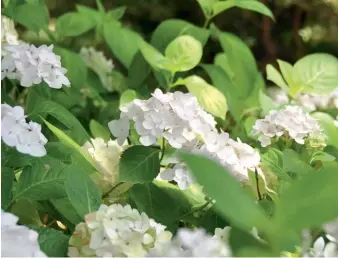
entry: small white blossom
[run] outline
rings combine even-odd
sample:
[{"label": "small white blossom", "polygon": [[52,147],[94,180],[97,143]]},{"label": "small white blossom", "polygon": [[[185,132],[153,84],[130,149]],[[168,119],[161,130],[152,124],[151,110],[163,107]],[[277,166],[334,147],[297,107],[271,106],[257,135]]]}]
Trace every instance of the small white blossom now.
[{"label": "small white blossom", "polygon": [[152,250],[148,253],[148,257],[231,257],[231,251],[228,244],[222,240],[217,237],[213,237],[207,234],[204,229],[199,229],[193,230],[185,228],[180,228],[175,236],[172,241],[165,244],[160,245],[156,248]]},{"label": "small white blossom", "polygon": [[151,219],[144,213],[139,213],[136,209],[132,209],[129,205],[123,206],[119,204],[113,204],[109,206],[101,205],[98,211],[88,214],[85,218],[85,223],[78,224],[69,242],[68,256],[73,257],[93,256],[100,257],[137,257],[144,256],[152,249],[169,241],[172,235],[169,231],[165,231],[165,227]]},{"label": "small white blossom", "polygon": [[2,15],[1,18],[1,44],[2,46],[6,44],[6,43],[11,44],[13,45],[18,44],[18,34],[16,30],[15,29],[14,21],[4,15]]},{"label": "small white blossom", "polygon": [[95,164],[100,174],[102,179],[107,181],[113,185],[117,183],[119,175],[119,166],[120,156],[124,148],[122,147],[115,141],[110,140],[107,142],[100,138],[92,139],[91,138],[91,142],[86,142],[82,148],[86,150],[90,155],[94,161]]},{"label": "small white blossom", "polygon": [[7,213],[1,210],[1,256],[4,257],[47,257],[40,249],[38,241],[38,234],[37,232],[26,227],[27,226],[17,225],[18,220],[17,216],[10,213]]},{"label": "small white blossom", "polygon": [[108,59],[104,56],[103,52],[95,50],[93,47],[85,48],[84,46],[80,51],[80,55],[81,57],[89,68],[93,70],[99,77],[103,85],[107,90],[111,91],[112,89],[113,82],[112,73],[114,66],[112,62],[112,60]]},{"label": "small white blossom", "polygon": [[61,85],[70,86],[70,82],[65,75],[67,71],[65,68],[61,67],[60,56],[55,55],[52,51],[53,49],[53,45],[49,46],[43,45],[37,48],[33,45],[29,45],[24,43],[21,43],[17,45],[8,44],[3,47],[7,54],[1,59],[1,78],[3,79],[6,77],[10,79],[16,79],[20,80],[20,84],[25,87],[30,87],[34,84],[38,84],[43,81],[47,83],[49,87],[58,89],[63,86]]},{"label": "small white blossom", "polygon": [[122,117],[118,120],[113,120],[108,123],[108,126],[111,132],[117,139],[118,144],[121,145],[125,142],[129,134],[130,128],[130,124],[129,119],[125,116],[123,117]]},{"label": "small white blossom", "polygon": [[270,111],[268,115],[263,119],[258,119],[253,127],[253,133],[260,135],[259,140],[263,147],[268,146],[272,142],[267,138],[279,137],[283,135],[292,139],[299,144],[304,144],[306,138],[310,138],[322,135],[322,130],[319,125],[317,121],[313,118],[300,107],[298,106],[288,106],[278,111],[274,110]]},{"label": "small white blossom", "polygon": [[12,107],[6,104],[1,104],[1,137],[4,143],[11,147],[16,147],[17,151],[22,152],[20,153],[28,154],[32,156],[39,157],[46,155],[46,150],[44,146],[47,142],[46,138],[41,132],[41,125],[32,121],[27,124],[23,108],[19,106]]}]

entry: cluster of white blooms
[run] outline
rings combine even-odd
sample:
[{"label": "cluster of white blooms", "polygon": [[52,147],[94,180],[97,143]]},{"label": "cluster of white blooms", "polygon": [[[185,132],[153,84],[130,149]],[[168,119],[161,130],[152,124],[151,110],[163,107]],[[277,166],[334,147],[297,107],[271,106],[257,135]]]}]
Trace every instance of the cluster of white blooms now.
[{"label": "cluster of white blooms", "polygon": [[17,216],[10,213],[7,213],[1,210],[1,257],[47,257],[40,249],[38,241],[38,234],[37,232],[26,227],[21,225],[17,225],[18,220]]},{"label": "cluster of white blooms", "polygon": [[18,34],[16,30],[15,29],[14,22],[6,16],[2,15],[1,18],[1,44],[2,46],[6,44],[6,43],[14,45],[18,44]]},{"label": "cluster of white blooms", "polygon": [[[197,154],[200,154],[218,162],[232,173],[239,181],[248,181],[249,177],[248,174],[248,170],[255,171],[255,170],[264,178],[263,173],[259,167],[260,163],[260,157],[259,152],[255,151],[252,147],[244,143],[239,140],[235,141],[229,138],[229,134],[225,132],[222,132],[218,134],[211,134],[206,138],[206,142],[200,146],[193,147],[190,151]],[[162,171],[159,175],[159,179],[173,181],[177,182],[180,189],[186,189],[195,182],[190,172],[187,167],[176,159],[172,159],[170,163],[176,163],[172,168],[168,168]]]},{"label": "cluster of white blooms", "polygon": [[69,242],[68,256],[73,257],[95,256],[100,257],[136,257],[145,256],[150,250],[171,240],[172,235],[169,231],[165,231],[166,227],[156,222],[145,214],[131,208],[130,205],[123,206],[119,204],[113,204],[109,206],[101,205],[98,211],[88,214],[85,218],[85,223],[78,224]]},{"label": "cluster of white blooms", "polygon": [[20,84],[25,87],[29,87],[34,84],[38,84],[43,81],[47,83],[49,87],[58,89],[63,86],[61,85],[70,86],[70,83],[65,74],[67,70],[61,66],[60,57],[53,53],[53,45],[48,47],[44,45],[37,47],[25,43],[21,43],[17,45],[8,44],[2,48],[7,52],[1,61],[1,79],[7,78],[20,80]]},{"label": "cluster of white blooms", "polygon": [[301,257],[337,257],[338,255],[338,241],[337,243],[336,239],[333,239],[328,235],[325,236],[329,239],[329,242],[326,243],[323,237],[319,237],[314,243],[312,248]]},{"label": "cluster of white blooms", "polygon": [[100,138],[92,139],[91,138],[91,142],[86,142],[82,148],[87,151],[92,158],[95,164],[97,169],[100,174],[102,179],[107,181],[113,185],[117,183],[119,175],[119,166],[120,156],[124,148],[115,141],[110,140],[107,142]]},{"label": "cluster of white blooms", "polygon": [[107,90],[111,91],[112,89],[113,78],[112,77],[112,71],[114,67],[112,60],[108,59],[104,56],[103,52],[95,50],[93,47],[87,48],[83,47],[80,51],[80,55],[81,57],[89,68],[93,70],[99,77],[103,85]]},{"label": "cluster of white blooms", "polygon": [[335,108],[338,109],[338,89],[337,89],[329,94],[325,95],[318,96],[307,94],[299,94],[295,100],[290,101],[288,95],[283,90],[278,87],[271,87],[267,89],[267,93],[272,99],[274,103],[277,107],[289,104],[289,103],[301,106],[310,112],[321,109]]},{"label": "cluster of white blooms", "polygon": [[46,138],[41,132],[41,125],[37,123],[31,121],[27,124],[23,108],[20,106],[16,106],[12,107],[6,104],[1,104],[1,137],[4,143],[11,147],[16,147],[17,151],[22,152],[20,153],[28,154],[32,156],[39,157],[46,155],[46,150],[44,146],[47,142]]},{"label": "cluster of white blooms", "polygon": [[160,245],[156,248],[152,250],[148,253],[148,257],[231,257],[231,250],[227,242],[228,238],[229,228],[221,229],[216,229],[216,234],[212,236],[206,233],[204,229],[199,229],[193,230],[185,228],[180,228],[172,241],[165,244]]},{"label": "cluster of white blooms", "polygon": [[108,125],[113,135],[118,138],[119,143],[123,143],[129,134],[130,124],[130,120],[134,120],[134,126],[137,132],[140,136],[140,141],[143,145],[148,146],[155,144],[158,138],[164,137],[173,148],[180,148],[197,138],[198,134],[203,140],[210,132],[215,130],[216,123],[213,117],[202,109],[199,105],[196,98],[191,94],[187,94],[177,91],[173,93],[163,94],[160,89],[156,89],[151,98],[147,100],[134,99],[130,104],[125,105],[120,108],[121,111],[120,120],[113,120]]},{"label": "cluster of white blooms", "polygon": [[316,119],[313,118],[300,107],[298,106],[287,106],[280,110],[274,110],[270,111],[268,115],[263,119],[258,119],[253,127],[253,134],[258,134],[260,135],[258,139],[263,147],[265,147],[271,144],[271,138],[276,137],[284,136],[289,137],[294,140],[299,144],[304,144],[306,138],[316,138],[323,135],[322,130],[319,125]]}]

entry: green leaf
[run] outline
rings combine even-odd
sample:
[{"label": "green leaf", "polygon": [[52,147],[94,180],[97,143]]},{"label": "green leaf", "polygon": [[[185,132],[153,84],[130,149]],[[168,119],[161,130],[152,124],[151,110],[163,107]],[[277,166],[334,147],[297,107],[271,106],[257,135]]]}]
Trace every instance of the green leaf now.
[{"label": "green leaf", "polygon": [[129,89],[125,91],[124,91],[121,96],[120,99],[120,107],[121,107],[131,102],[135,99],[137,98],[137,92],[134,90]]},{"label": "green leaf", "polygon": [[89,126],[91,133],[94,137],[95,138],[101,138],[105,140],[105,141],[109,141],[110,139],[110,133],[108,129],[102,125],[97,121],[93,119],[91,119],[89,125]]},{"label": "green leaf", "polygon": [[61,56],[61,60],[62,66],[63,67],[67,69],[67,71],[66,75],[70,82],[72,87],[75,87],[79,89],[85,87],[86,83],[88,70],[86,65],[82,59],[79,54],[64,48],[56,47],[55,46],[54,51],[56,54]]},{"label": "green leaf", "polygon": [[134,57],[133,57],[132,61],[128,70],[128,75],[127,82],[128,88],[132,89],[136,89],[142,86],[149,75],[151,71],[151,68],[149,64],[148,64],[141,51],[138,51]]},{"label": "green leaf", "polygon": [[65,145],[60,142],[47,142],[46,146],[45,144],[46,151],[47,149],[48,156],[59,160],[65,163],[69,164],[71,163],[71,159],[72,151],[69,147]]},{"label": "green leaf", "polygon": [[125,6],[121,6],[116,8],[115,8],[107,12],[106,15],[107,18],[110,19],[118,20],[121,19],[126,11],[127,7]]},{"label": "green leaf", "polygon": [[41,251],[42,251],[49,257],[65,257],[67,256],[68,248],[69,236],[64,235],[62,232],[51,228],[41,227],[31,226],[29,227],[39,233],[39,235],[38,240]]},{"label": "green leaf", "polygon": [[25,198],[31,200],[48,200],[48,199],[64,197],[66,195],[63,184],[67,173],[68,172],[65,168],[66,166],[58,160],[45,156],[34,160],[30,166],[24,167],[23,171],[20,177],[16,186],[16,190],[13,199]]},{"label": "green leaf", "polygon": [[269,148],[267,152],[262,155],[261,154],[262,162],[263,166],[268,169],[280,179],[289,180],[291,179],[283,169],[283,154],[280,150],[272,148]]},{"label": "green leaf", "polygon": [[69,200],[68,197],[63,197],[65,198],[54,199],[50,200],[51,202],[58,212],[59,212],[68,220],[75,225],[83,221],[83,218],[81,218],[72,205]]},{"label": "green leaf", "polygon": [[236,6],[236,3],[233,1],[230,0],[226,1],[222,1],[214,3],[212,7],[212,13],[213,13],[212,17],[213,17],[226,10]]},{"label": "green leaf", "polygon": [[279,87],[285,92],[287,92],[289,91],[289,87],[288,86],[285,82],[283,78],[276,68],[275,69],[272,65],[268,64],[266,67],[267,77],[267,79],[271,81],[277,85]]},{"label": "green leaf", "polygon": [[265,6],[262,2],[254,0],[239,0],[241,1],[235,0],[231,0],[229,1],[233,1],[237,7],[249,10],[254,11],[269,17],[273,20],[274,20],[274,18],[273,14],[269,8]]},{"label": "green leaf", "polygon": [[173,64],[172,72],[181,71],[188,71],[198,65],[202,57],[203,52],[203,48],[201,43],[197,40],[191,36],[187,35],[182,35],[173,40],[167,47],[165,51],[165,55]]},{"label": "green leaf", "polygon": [[190,93],[196,97],[199,103],[205,110],[213,115],[222,119],[225,119],[226,114],[227,110],[227,103],[225,98],[223,94],[216,88],[209,84],[199,76],[192,75],[180,81],[182,84],[186,85]]},{"label": "green leaf", "polygon": [[319,226],[323,223],[331,220],[338,216],[338,205],[333,205],[337,202],[338,196],[338,192],[336,188],[338,184],[338,175],[337,171],[328,169],[326,170],[321,170],[320,173],[309,173],[300,180],[294,182],[284,194],[280,196],[280,200],[277,205],[276,210],[275,223],[280,230],[289,229],[299,230],[305,228],[311,228]]},{"label": "green leaf", "polygon": [[314,161],[331,162],[337,159],[336,158],[336,157],[329,154],[325,152],[321,151],[318,151],[316,152],[311,155],[311,159],[310,163],[312,164]]},{"label": "green leaf", "polygon": [[2,154],[1,157],[1,163],[3,167],[9,167],[14,168],[23,167],[31,164],[31,160],[35,158],[27,154],[24,154],[19,152],[14,148],[8,146],[2,142],[1,147]]},{"label": "green leaf", "polygon": [[149,147],[139,145],[128,148],[124,151],[121,157],[120,164],[120,179],[122,182],[141,183],[151,182],[158,174],[160,170],[159,151],[160,150]]},{"label": "green leaf", "polygon": [[4,210],[6,210],[12,198],[12,188],[14,180],[14,169],[9,167],[2,167],[1,172],[1,208]]},{"label": "green leaf", "polygon": [[270,227],[268,220],[263,211],[254,201],[240,185],[233,175],[219,164],[216,162],[202,156],[185,153],[181,153],[180,156],[186,163],[195,177],[198,183],[205,187],[204,188],[208,196],[216,200],[215,206],[228,220],[233,225],[244,230],[249,230],[255,226],[259,229],[266,230]]},{"label": "green leaf", "polygon": [[215,4],[219,1],[217,0],[197,0],[197,1],[201,7],[206,18],[211,18],[213,16],[214,12],[214,9],[213,11]]},{"label": "green leaf", "polygon": [[37,203],[26,199],[20,199],[12,207],[10,212],[19,217],[19,223],[22,224],[29,225],[27,224],[38,225],[36,226],[42,225],[37,208]]},{"label": "green leaf", "polygon": [[326,141],[327,145],[331,145],[337,147],[338,149],[338,130],[334,123],[334,119],[329,115],[325,113],[320,112],[316,112],[311,115],[311,116],[315,118],[318,122],[323,130],[324,134],[326,135],[327,139]]},{"label": "green leaf", "polygon": [[166,60],[167,62],[166,57],[165,57],[156,49],[145,41],[142,41],[140,44],[140,50],[144,58],[153,68],[158,69],[163,69],[163,65],[162,65]]},{"label": "green leaf", "polygon": [[139,45],[142,39],[138,34],[133,31],[126,28],[121,27],[121,25],[116,21],[112,21],[104,24],[104,37],[108,45],[113,53],[122,64],[127,68],[129,68],[133,58],[139,49]]},{"label": "green leaf", "polygon": [[293,150],[289,149],[287,149],[283,151],[283,170],[287,172],[291,172],[295,174],[303,175],[308,173],[315,172],[315,169],[301,159],[299,154]]},{"label": "green leaf", "polygon": [[96,25],[98,25],[101,21],[101,17],[100,13],[96,10],[83,5],[77,4],[76,6],[76,10],[80,13],[88,17],[90,17],[90,19],[95,21]]},{"label": "green leaf", "polygon": [[5,9],[9,12],[5,12],[6,14],[7,15],[30,30],[31,30],[37,33],[42,29],[48,27],[49,16],[47,7],[46,6],[42,0],[39,4],[22,4],[15,6],[14,10],[11,10]]},{"label": "green leaf", "polygon": [[159,187],[153,183],[148,183],[146,184],[135,184],[129,191],[130,196],[134,202],[139,212],[144,212],[150,217],[154,219],[155,221],[168,226],[173,227],[179,216],[179,210],[180,208],[172,197],[163,189]]},{"label": "green leaf", "polygon": [[[298,78],[294,78],[293,70],[293,66],[289,63],[285,61],[277,59],[277,61],[278,63],[283,76],[288,86],[293,88],[295,85],[295,80]],[[286,92],[288,91],[283,90]]]},{"label": "green leaf", "polygon": [[268,96],[261,90],[259,93],[259,100],[262,111],[262,116],[266,116],[270,111],[275,109],[276,107],[276,106],[271,98]]},{"label": "green leaf", "polygon": [[101,203],[101,193],[99,188],[94,182],[81,167],[75,166],[71,166],[67,169],[69,172],[64,183],[65,189],[70,202],[77,212],[82,218],[86,215],[94,211],[98,210]]},{"label": "green leaf", "polygon": [[71,37],[78,36],[88,31],[96,26],[96,21],[86,14],[79,12],[69,12],[61,16],[56,20],[55,25],[56,31],[59,35],[67,37],[69,36]]},{"label": "green leaf", "polygon": [[297,76],[296,84],[303,92],[313,94],[323,95],[327,94],[331,92],[337,88],[338,74],[337,72],[338,68],[338,59],[332,55],[321,53],[314,53],[306,56],[296,62],[294,66],[294,76]]}]

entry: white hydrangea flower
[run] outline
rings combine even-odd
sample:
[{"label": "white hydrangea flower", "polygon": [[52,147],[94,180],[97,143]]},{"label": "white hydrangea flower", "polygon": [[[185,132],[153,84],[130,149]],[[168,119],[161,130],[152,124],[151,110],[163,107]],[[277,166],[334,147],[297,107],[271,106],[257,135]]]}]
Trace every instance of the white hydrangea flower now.
[{"label": "white hydrangea flower", "polygon": [[38,241],[38,234],[37,232],[26,227],[27,226],[17,225],[18,220],[17,216],[10,213],[5,212],[1,209],[1,256],[4,257],[47,257],[40,249]]},{"label": "white hydrangea flower", "polygon": [[204,229],[199,229],[193,230],[185,228],[180,228],[175,236],[172,241],[162,245],[160,245],[152,250],[148,253],[148,257],[231,257],[231,250],[227,244],[217,237],[213,237],[207,234]]},{"label": "white hydrangea flower", "polygon": [[108,59],[104,56],[103,52],[99,51],[98,51],[92,47],[88,48],[84,47],[80,49],[80,55],[83,60],[89,68],[93,70],[99,77],[103,85],[107,90],[111,91],[112,89],[112,85],[113,81],[112,74],[114,67],[112,60]]},{"label": "white hydrangea flower", "polygon": [[313,118],[300,107],[298,106],[287,106],[280,110],[274,110],[270,111],[268,115],[263,119],[258,119],[253,127],[253,133],[260,136],[258,139],[263,147],[265,147],[271,144],[271,138],[283,136],[289,137],[299,144],[304,144],[306,138],[319,136],[323,135],[322,130],[319,125],[317,121]]},{"label": "white hydrangea flower", "polygon": [[53,48],[53,45],[48,46],[44,45],[37,47],[25,43],[21,43],[17,45],[13,45],[9,44],[4,46],[4,50],[6,51],[6,55],[1,59],[1,79],[7,78],[20,80],[20,84],[25,87],[29,87],[34,84],[38,84],[44,81],[52,88],[60,89],[64,85],[69,87],[70,83],[65,74],[67,70],[61,66],[60,57],[56,55],[52,52]]},{"label": "white hydrangea flower", "polygon": [[338,246],[337,242],[331,242],[325,243],[325,241],[323,237],[320,237],[314,242],[313,247],[302,257],[337,257],[338,255]]},{"label": "white hydrangea flower", "polygon": [[15,45],[19,43],[18,38],[18,34],[16,30],[15,29],[14,21],[4,15],[2,15],[1,18],[1,44],[2,46],[6,44],[6,43],[10,44]]},{"label": "white hydrangea flower", "polygon": [[100,174],[102,179],[108,182],[113,185],[117,183],[119,175],[119,166],[120,156],[124,149],[115,141],[110,140],[107,142],[100,138],[91,139],[91,142],[86,142],[82,148],[87,151],[92,158]]},{"label": "white hydrangea flower", "polygon": [[46,150],[44,146],[48,141],[45,136],[41,132],[41,125],[37,123],[31,121],[27,124],[23,108],[19,106],[12,107],[6,104],[1,104],[1,137],[4,143],[11,147],[16,147],[17,151],[22,152],[20,153],[28,154],[32,156],[39,157],[46,155]]},{"label": "white hydrangea flower", "polygon": [[148,146],[156,144],[158,138],[164,137],[172,147],[179,149],[187,145],[199,136],[203,139],[211,132],[216,130],[215,127],[216,123],[213,117],[202,109],[199,105],[196,98],[189,93],[187,94],[180,92],[169,93],[163,94],[160,89],[156,89],[151,98],[147,100],[142,100],[136,99],[132,102],[120,108],[121,112],[120,120],[114,120],[109,123],[109,127],[113,135],[118,138],[119,143],[124,141],[128,135],[130,125],[127,120],[133,120],[135,129],[140,136],[140,141],[143,145]]},{"label": "white hydrangea flower", "polygon": [[296,99],[291,101],[288,96],[283,90],[278,87],[271,87],[267,89],[267,95],[271,97],[276,107],[278,107],[289,104],[289,103],[301,106],[305,109],[310,112],[322,109],[334,108],[338,109],[338,89],[337,89],[330,93],[326,95],[319,95],[321,96],[306,94],[299,94]]},{"label": "white hydrangea flower", "polygon": [[136,209],[132,209],[129,205],[123,206],[119,204],[113,204],[109,206],[101,205],[98,211],[88,214],[85,218],[85,223],[80,223],[76,228],[69,242],[68,256],[73,257],[93,256],[100,257],[130,257],[134,256],[136,257],[145,256],[151,249],[170,241],[172,235],[169,231],[165,231],[166,227],[156,222],[144,213],[139,213]]}]

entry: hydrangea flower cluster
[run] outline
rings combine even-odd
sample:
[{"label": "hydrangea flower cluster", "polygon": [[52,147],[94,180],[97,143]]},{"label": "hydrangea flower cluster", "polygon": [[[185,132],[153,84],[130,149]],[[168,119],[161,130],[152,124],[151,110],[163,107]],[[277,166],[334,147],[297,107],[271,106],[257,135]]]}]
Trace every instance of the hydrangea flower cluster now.
[{"label": "hydrangea flower cluster", "polygon": [[231,257],[231,249],[227,243],[228,239],[228,233],[230,228],[221,229],[217,228],[214,236],[207,234],[204,229],[199,229],[193,230],[185,228],[180,228],[176,235],[171,242],[161,245],[154,249],[149,252],[148,257]]},{"label": "hydrangea flower cluster", "polygon": [[5,144],[11,147],[16,147],[17,151],[22,152],[20,153],[28,154],[32,156],[39,157],[46,155],[46,150],[44,146],[47,142],[47,138],[41,133],[41,125],[32,121],[27,124],[23,108],[20,106],[16,106],[12,107],[6,104],[1,104],[1,137]]},{"label": "hydrangea flower cluster", "polygon": [[83,60],[89,68],[93,70],[99,77],[103,85],[107,90],[111,91],[112,89],[113,78],[112,77],[112,71],[114,67],[112,60],[108,59],[104,56],[103,52],[95,50],[93,47],[85,48],[84,46],[80,51],[80,55]]},{"label": "hydrangea flower cluster", "polygon": [[92,139],[91,138],[91,142],[86,142],[82,148],[87,151],[92,158],[95,164],[97,169],[100,174],[102,179],[108,182],[113,185],[117,183],[119,174],[119,166],[120,156],[124,148],[115,141],[110,140],[107,142],[100,138]]},{"label": "hydrangea flower cluster", "polygon": [[277,107],[289,104],[289,103],[301,106],[310,112],[322,109],[334,108],[338,109],[338,89],[326,95],[318,96],[307,94],[299,94],[295,100],[290,101],[288,95],[283,90],[278,87],[271,87],[267,89],[267,93],[272,99],[274,103]]},{"label": "hydrangea flower cluster", "polygon": [[253,134],[260,135],[258,139],[263,147],[265,147],[271,144],[271,138],[278,137],[282,136],[289,137],[299,144],[304,144],[306,138],[310,139],[313,138],[323,138],[322,130],[319,125],[317,121],[313,118],[300,107],[298,106],[287,106],[280,110],[274,110],[270,111],[268,115],[263,119],[258,119],[253,127]]},{"label": "hydrangea flower cluster", "polygon": [[25,43],[21,43],[17,45],[13,45],[9,44],[3,47],[7,54],[1,59],[1,79],[7,78],[20,80],[20,84],[25,87],[29,87],[34,84],[38,84],[44,81],[52,88],[60,89],[63,85],[70,86],[70,83],[65,74],[67,70],[61,66],[60,57],[53,53],[53,44],[48,47],[44,45],[37,47]]},{"label": "hydrangea flower cluster", "polygon": [[[191,152],[203,155],[218,162],[232,173],[239,181],[248,181],[249,178],[248,174],[248,170],[255,171],[255,170],[264,178],[263,173],[259,167],[260,163],[260,157],[259,152],[255,151],[252,147],[240,141],[240,138],[236,141],[229,138],[229,134],[225,132],[222,132],[213,136],[208,135],[206,143],[191,149]],[[172,159],[171,162],[176,164],[172,168],[168,168],[162,171],[159,176],[159,179],[173,181],[177,182],[180,189],[186,189],[195,182],[187,167],[176,159]]]},{"label": "hydrangea flower cluster", "polygon": [[38,241],[38,234],[37,232],[26,227],[21,225],[17,225],[18,217],[10,213],[7,213],[1,210],[1,257],[47,257],[40,249]]},{"label": "hydrangea flower cluster", "polygon": [[179,149],[193,140],[197,138],[198,134],[203,140],[212,130],[214,132],[216,123],[213,117],[202,109],[199,105],[196,98],[191,94],[185,94],[179,91],[172,93],[163,94],[160,89],[156,89],[151,98],[147,100],[134,99],[130,104],[125,105],[120,108],[121,111],[120,120],[113,120],[108,125],[113,135],[117,137],[119,144],[123,143],[129,134],[130,126],[130,120],[134,121],[134,126],[137,132],[140,136],[140,141],[143,145],[148,146],[155,144],[158,138],[164,137],[172,147]]},{"label": "hydrangea flower cluster", "polygon": [[85,223],[78,224],[69,242],[68,256],[73,257],[95,256],[100,257],[136,257],[145,256],[150,250],[171,240],[172,235],[169,231],[165,231],[165,226],[155,222],[144,213],[139,213],[136,209],[132,209],[129,205],[123,206],[119,204],[113,204],[109,206],[101,205],[98,211],[88,214],[85,218]]},{"label": "hydrangea flower cluster", "polygon": [[6,44],[6,43],[14,45],[18,44],[18,34],[15,28],[13,20],[3,15],[1,17],[1,44],[2,46]]}]

